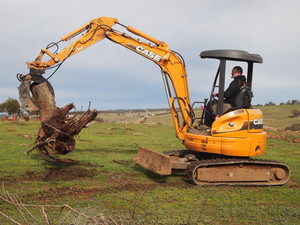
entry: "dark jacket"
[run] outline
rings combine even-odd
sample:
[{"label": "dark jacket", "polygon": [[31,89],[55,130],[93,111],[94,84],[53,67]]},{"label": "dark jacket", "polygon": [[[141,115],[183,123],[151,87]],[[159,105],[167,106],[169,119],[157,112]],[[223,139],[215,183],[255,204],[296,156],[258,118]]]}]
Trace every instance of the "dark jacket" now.
[{"label": "dark jacket", "polygon": [[240,88],[246,84],[246,77],[242,75],[235,77],[233,81],[231,82],[229,86],[224,93],[224,95],[225,101],[231,103],[234,107],[235,100],[237,96],[240,91]]}]

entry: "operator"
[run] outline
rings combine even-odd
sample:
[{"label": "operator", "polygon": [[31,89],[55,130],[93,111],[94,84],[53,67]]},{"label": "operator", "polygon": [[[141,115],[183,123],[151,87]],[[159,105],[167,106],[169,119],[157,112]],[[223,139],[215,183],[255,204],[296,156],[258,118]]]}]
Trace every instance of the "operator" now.
[{"label": "operator", "polygon": [[[246,84],[246,78],[243,74],[243,70],[242,67],[238,66],[234,66],[231,73],[231,78],[233,78],[234,79],[224,93],[224,99],[225,97],[224,103],[230,103],[234,108],[236,98],[240,91],[240,88]],[[205,125],[210,127],[214,121],[215,119],[213,116],[212,110],[210,107],[211,103],[209,101],[206,106],[206,111],[207,109],[208,113],[205,113]],[[216,93],[212,93],[212,96],[217,96],[218,98],[218,94]],[[216,104],[216,102],[214,103],[213,101],[213,104]]]},{"label": "operator", "polygon": [[[237,96],[240,91],[240,88],[246,84],[246,78],[243,74],[242,76],[243,71],[242,67],[238,66],[234,66],[231,73],[231,78],[233,78],[234,79],[224,93],[225,102],[228,103],[229,103],[233,106],[235,106],[235,100]],[[214,93],[211,94],[214,96],[218,96],[218,94]]]}]

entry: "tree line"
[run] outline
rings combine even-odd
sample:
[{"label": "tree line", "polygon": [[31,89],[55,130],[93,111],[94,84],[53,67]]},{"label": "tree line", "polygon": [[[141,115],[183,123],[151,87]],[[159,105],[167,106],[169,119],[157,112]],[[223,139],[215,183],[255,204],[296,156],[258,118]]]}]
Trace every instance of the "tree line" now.
[{"label": "tree line", "polygon": [[7,100],[2,103],[0,103],[0,112],[2,112],[3,114],[3,112],[8,114],[9,115],[16,114],[21,112],[20,104],[19,104],[18,100],[12,98],[8,98]]},{"label": "tree line", "polygon": [[[285,103],[286,102],[282,102],[278,105],[295,105],[300,104],[300,101],[298,100],[289,100]],[[269,103],[265,103],[264,106],[269,106],[276,105],[276,103],[272,102],[267,102]],[[258,104],[257,106],[263,106],[259,104]]]},{"label": "tree line", "polygon": [[[18,101],[17,99],[9,98],[7,100],[2,103],[0,103],[0,113],[6,113],[9,115],[16,114],[21,112],[21,106]],[[280,103],[279,105],[295,105],[300,104],[300,101],[298,100],[288,100],[285,104],[285,102]],[[144,110],[139,109],[137,110],[111,110],[115,112],[118,111],[122,112],[127,111],[133,112],[142,111],[146,111]],[[269,106],[276,105],[276,103],[272,102],[267,102],[269,103],[265,103],[264,106]],[[147,109],[147,111],[156,110],[154,109]],[[264,105],[258,104],[255,106],[262,106]]]}]

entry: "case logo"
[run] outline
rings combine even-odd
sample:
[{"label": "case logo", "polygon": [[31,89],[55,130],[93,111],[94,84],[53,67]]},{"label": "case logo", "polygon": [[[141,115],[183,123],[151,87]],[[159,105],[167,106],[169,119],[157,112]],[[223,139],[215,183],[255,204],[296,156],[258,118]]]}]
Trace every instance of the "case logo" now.
[{"label": "case logo", "polygon": [[149,49],[145,49],[141,46],[136,46],[136,51],[154,60],[158,62],[162,61],[162,57],[159,55],[153,52],[148,50]]},{"label": "case logo", "polygon": [[263,119],[262,118],[260,119],[254,119],[253,122],[254,125],[262,125],[263,123]]}]

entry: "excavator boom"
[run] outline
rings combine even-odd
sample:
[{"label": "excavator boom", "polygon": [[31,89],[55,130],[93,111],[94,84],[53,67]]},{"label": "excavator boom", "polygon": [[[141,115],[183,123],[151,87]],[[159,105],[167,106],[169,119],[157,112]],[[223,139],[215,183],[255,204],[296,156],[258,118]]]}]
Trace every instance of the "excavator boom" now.
[{"label": "excavator boom", "polygon": [[[31,62],[27,62],[28,70],[34,70],[43,71],[54,66],[59,66],[68,58],[94,44],[106,38],[156,63],[161,69],[168,100],[175,127],[177,138],[184,139],[184,133],[191,123],[190,113],[190,99],[188,87],[187,76],[184,63],[181,56],[169,49],[167,44],[142,32],[131,26],[125,26],[116,19],[107,17],[99,17],[63,36],[58,42],[49,44],[46,48],[42,48],[37,58]],[[18,77],[23,81],[19,90],[29,90],[27,81],[34,80],[36,76],[32,76],[30,71],[28,75]],[[112,28],[116,24],[126,28],[130,32],[151,42],[147,43],[126,33]],[[25,109],[29,110],[35,107],[31,101],[30,94],[21,93],[22,102],[26,102]],[[57,49],[60,43],[65,42],[77,37],[80,33],[82,35],[68,46],[58,53]],[[48,61],[43,61],[46,55],[50,58]],[[178,109],[182,118],[180,121],[178,114]],[[54,48],[54,52],[49,51]]]}]

